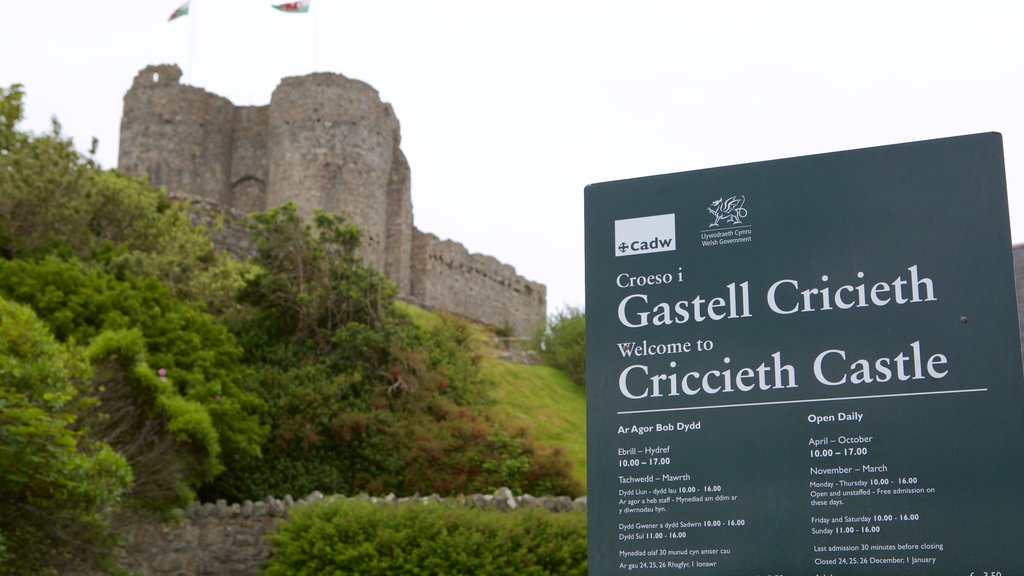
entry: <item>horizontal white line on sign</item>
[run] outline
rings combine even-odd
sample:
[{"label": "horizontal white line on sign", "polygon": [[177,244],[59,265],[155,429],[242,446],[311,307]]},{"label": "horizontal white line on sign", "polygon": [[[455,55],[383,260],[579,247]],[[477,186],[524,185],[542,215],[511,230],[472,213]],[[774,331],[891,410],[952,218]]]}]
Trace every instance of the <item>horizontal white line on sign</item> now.
[{"label": "horizontal white line on sign", "polygon": [[988,388],[976,389],[952,390],[910,393],[834,398],[825,398],[754,403],[733,404],[709,406],[683,407],[658,409],[626,411],[618,411],[617,415],[637,414],[718,409],[730,408],[753,407],[776,405],[844,401],[917,396],[987,392]]}]

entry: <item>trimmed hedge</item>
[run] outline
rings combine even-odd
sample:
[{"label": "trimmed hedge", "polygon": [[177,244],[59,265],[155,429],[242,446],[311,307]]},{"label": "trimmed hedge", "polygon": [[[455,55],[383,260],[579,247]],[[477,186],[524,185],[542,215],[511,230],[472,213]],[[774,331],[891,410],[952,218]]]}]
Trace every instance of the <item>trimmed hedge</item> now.
[{"label": "trimmed hedge", "polygon": [[416,505],[391,505],[356,499],[345,499],[294,508],[276,533],[269,537],[273,550],[270,563],[265,571],[265,576],[378,575],[430,576],[437,575],[542,576],[546,575],[587,576],[587,542],[586,513],[582,511],[554,513],[541,509],[521,509],[511,513],[439,503]]}]

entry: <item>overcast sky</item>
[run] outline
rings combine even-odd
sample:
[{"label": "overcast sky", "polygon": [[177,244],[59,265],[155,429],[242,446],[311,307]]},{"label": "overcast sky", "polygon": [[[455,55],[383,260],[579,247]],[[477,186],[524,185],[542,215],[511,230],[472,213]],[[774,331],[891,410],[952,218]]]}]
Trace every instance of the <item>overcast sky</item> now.
[{"label": "overcast sky", "polygon": [[329,70],[370,83],[393,106],[402,125],[403,149],[411,164],[414,217],[417,227],[513,265],[521,275],[547,285],[549,313],[567,305],[583,306],[583,187],[595,182],[988,131],[1003,133],[1014,243],[1024,241],[1024,69],[1024,18],[1014,2],[844,1],[521,0],[314,0],[308,15],[283,14],[269,7],[278,0],[193,0],[190,15],[168,23],[167,18],[183,0],[0,0],[0,85],[23,84],[27,92],[27,130],[44,132],[55,115],[82,151],[94,136],[100,140],[98,159],[106,167],[116,167],[122,99],[137,72],[148,64],[177,63],[184,71],[182,80],[244,105],[265,105],[282,77]]}]

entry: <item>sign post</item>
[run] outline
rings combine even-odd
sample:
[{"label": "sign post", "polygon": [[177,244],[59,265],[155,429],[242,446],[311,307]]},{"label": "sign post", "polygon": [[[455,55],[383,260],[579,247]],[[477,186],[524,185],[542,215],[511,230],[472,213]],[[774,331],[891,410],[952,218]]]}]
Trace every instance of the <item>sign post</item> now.
[{"label": "sign post", "polygon": [[1000,135],[982,134],[589,185],[586,191],[586,241],[589,552],[590,574],[799,575],[1024,575],[1024,557],[1019,552],[1024,523],[1024,392]]}]

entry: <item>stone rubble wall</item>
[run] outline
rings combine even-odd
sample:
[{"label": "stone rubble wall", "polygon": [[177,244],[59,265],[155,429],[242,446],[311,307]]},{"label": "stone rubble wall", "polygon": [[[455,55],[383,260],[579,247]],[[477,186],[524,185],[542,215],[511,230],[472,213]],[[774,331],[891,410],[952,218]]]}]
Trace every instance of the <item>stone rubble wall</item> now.
[{"label": "stone rubble wall", "polygon": [[181,196],[177,199],[187,202],[189,214],[193,225],[200,226],[206,229],[218,250],[224,251],[242,259],[251,257],[255,255],[256,248],[246,224],[246,213],[233,209],[225,208],[219,204],[200,197]]},{"label": "stone rubble wall", "polygon": [[[317,73],[305,76],[284,78],[274,91],[269,106],[269,178],[267,198],[268,206],[272,207],[293,201],[302,216],[308,217],[317,209],[333,213],[346,213],[363,232],[363,252],[368,264],[383,271],[388,250],[402,250],[401,246],[388,246],[387,221],[404,215],[388,213],[388,189],[400,132],[399,124],[391,106],[381,100],[377,91],[366,83],[337,74]],[[410,189],[406,187],[400,194],[410,196]],[[405,227],[412,226],[410,211]]]},{"label": "stone rubble wall", "polygon": [[390,216],[387,222],[386,238],[388,249],[385,258],[384,273],[397,287],[400,294],[409,294],[411,289],[412,258],[413,218],[413,208],[410,194],[406,192],[411,189],[410,166],[396,139],[393,161],[388,184],[387,199],[387,211]]},{"label": "stone rubble wall", "polygon": [[[117,527],[125,542],[117,551],[117,558],[122,567],[140,576],[258,576],[272,553],[265,537],[276,530],[276,523],[285,518],[294,506],[314,505],[322,501],[333,501],[344,496],[325,496],[316,491],[298,502],[289,495],[280,500],[271,497],[259,502],[246,501],[229,505],[224,501],[202,504],[194,503],[185,510],[177,512],[178,522],[167,525],[156,520],[136,518],[125,520]],[[514,496],[509,488],[500,488],[493,494],[442,498],[436,495],[426,497],[396,498],[393,494],[383,498],[356,497],[370,500],[382,505],[429,504],[456,505],[509,512],[525,508],[544,508],[553,512],[561,512],[586,509],[586,498],[552,497],[538,498],[528,495]]]},{"label": "stone rubble wall", "polygon": [[450,310],[473,319],[487,318],[490,325],[511,328],[514,334],[525,337],[531,336],[546,318],[546,286],[519,277],[514,268],[489,256],[471,253],[461,244],[448,240],[441,240],[435,235],[413,230],[413,257],[420,265],[413,269],[411,294],[414,300],[426,308]]},{"label": "stone rubble wall", "polygon": [[267,107],[244,106],[235,108],[234,131],[231,155],[230,189],[219,200],[220,205],[230,207],[243,212],[255,212],[268,209],[267,184],[269,180],[269,144],[267,131],[269,122]]},{"label": "stone rubble wall", "polygon": [[222,221],[220,228],[209,226],[219,247],[242,257],[252,254],[243,223],[245,213],[264,210],[292,201],[306,218],[316,210],[347,214],[363,233],[363,257],[367,264],[384,273],[396,286],[401,297],[428,308],[436,308],[497,327],[510,327],[518,336],[529,336],[546,318],[546,287],[516,275],[515,269],[487,256],[470,253],[460,244],[417,231],[413,225],[410,167],[401,149],[400,124],[392,108],[371,85],[338,74],[320,73],[282,79],[268,105],[237,107],[223,97],[180,83],[181,71],[176,65],[156,65],[141,69],[124,99],[118,168],[129,175],[147,176],[151,185],[165,187],[171,197],[190,200],[195,221],[208,225]]},{"label": "stone rubble wall", "polygon": [[180,84],[181,71],[176,65],[149,66],[139,72],[125,98],[120,134],[119,170],[131,175],[148,175],[151,185],[181,191],[220,202],[230,186],[235,107],[229,100],[194,87]]}]

